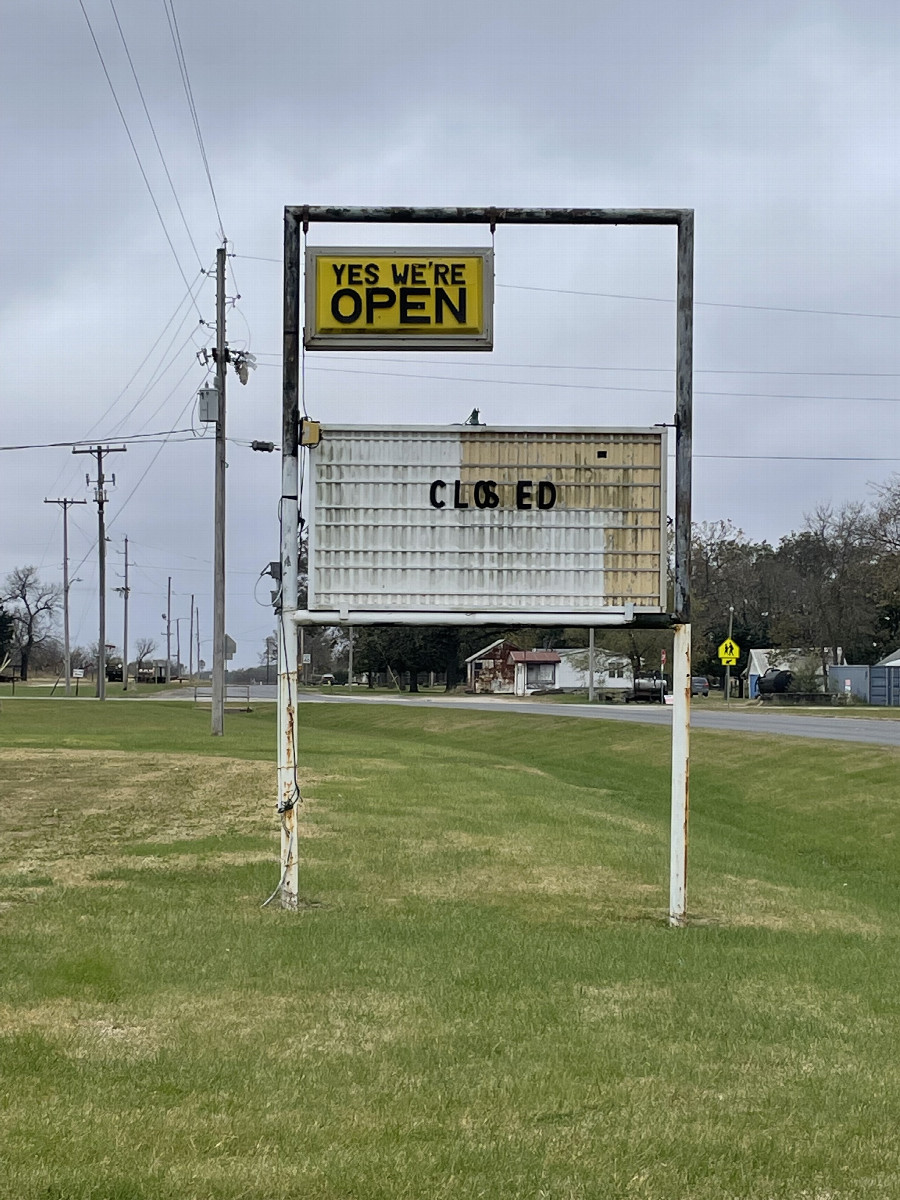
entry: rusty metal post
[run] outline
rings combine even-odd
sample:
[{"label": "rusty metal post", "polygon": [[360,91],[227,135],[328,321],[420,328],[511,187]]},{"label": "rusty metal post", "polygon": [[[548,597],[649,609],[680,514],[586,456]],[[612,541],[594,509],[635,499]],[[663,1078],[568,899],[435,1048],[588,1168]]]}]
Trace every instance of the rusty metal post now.
[{"label": "rusty metal post", "polygon": [[282,484],[280,506],[281,543],[281,585],[278,648],[278,807],[282,823],[280,888],[282,908],[294,910],[298,907],[299,880],[297,830],[299,795],[298,781],[296,711],[298,678],[297,665],[297,628],[293,618],[298,605],[299,555],[299,350],[300,306],[300,222],[297,215],[286,210],[284,236],[284,310],[282,438]]},{"label": "rusty metal post", "polygon": [[677,620],[682,623],[690,623],[690,584],[692,455],[693,267],[694,223],[693,211],[687,211],[678,223],[677,264],[676,339],[675,482],[675,519],[674,610]]},{"label": "rusty metal post", "polygon": [[691,680],[691,605],[690,582],[691,526],[693,301],[694,213],[689,209],[681,215],[678,225],[676,324],[675,502],[675,546],[674,613],[679,623],[675,626],[672,669],[673,695],[669,923],[675,927],[685,923],[689,808],[689,759]]},{"label": "rusty metal post", "polygon": [[691,679],[691,624],[680,624],[675,627],[672,665],[673,685],[673,715],[672,736],[669,925],[678,926],[685,924],[689,809],[689,758]]}]

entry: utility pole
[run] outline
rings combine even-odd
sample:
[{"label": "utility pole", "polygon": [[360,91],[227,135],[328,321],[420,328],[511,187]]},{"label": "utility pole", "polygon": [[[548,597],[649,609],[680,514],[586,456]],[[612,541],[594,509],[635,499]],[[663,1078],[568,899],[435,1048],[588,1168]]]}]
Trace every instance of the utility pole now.
[{"label": "utility pole", "polygon": [[74,504],[86,504],[87,500],[81,500],[63,498],[59,499],[45,499],[44,503],[52,503],[60,505],[63,511],[63,549],[64,553],[63,562],[64,616],[64,651],[65,693],[68,697],[71,693],[71,671],[69,617],[69,591],[70,585],[68,573],[68,508]]},{"label": "utility pole", "polygon": [[590,703],[594,702],[596,693],[595,692],[595,631],[592,626],[589,630],[589,664],[588,671],[589,675],[588,694],[588,699]]},{"label": "utility pole", "polygon": [[181,661],[180,622],[187,619],[183,617],[175,617],[176,633],[176,669],[179,682],[182,680]]},{"label": "utility pole", "polygon": [[190,600],[190,619],[188,645],[189,651],[189,681],[193,684],[193,665],[194,659],[193,654],[194,632],[194,595],[192,594]]},{"label": "utility pole", "polygon": [[129,580],[128,539],[126,535],[124,539],[124,586],[115,590],[124,598],[123,647],[123,691],[128,691],[128,617],[130,588]]},{"label": "utility pole", "polygon": [[225,285],[226,249],[224,245],[217,250],[216,342],[216,367],[217,411],[215,457],[214,550],[214,563],[212,669],[211,734],[221,737],[224,733],[225,674],[225,594],[226,448],[226,378],[227,352],[225,338]]},{"label": "utility pole", "polygon": [[201,669],[200,648],[200,636],[199,613],[199,604],[196,608],[196,658],[198,683]]},{"label": "utility pole", "polygon": [[[105,506],[107,500],[103,470],[103,458],[106,453],[126,452],[127,447],[107,447],[99,446],[88,448],[72,448],[75,454],[84,453],[94,455],[97,460],[97,476],[95,490],[95,498],[98,508],[99,621],[98,666],[96,693],[97,699],[103,701],[106,697],[106,553]],[[115,477],[113,473],[112,482],[115,486]],[[88,475],[85,482],[91,483]]]},{"label": "utility pole", "polygon": [[348,687],[352,686],[354,669],[353,659],[354,651],[354,629],[352,625],[348,629],[349,637],[348,660]]},{"label": "utility pole", "polygon": [[171,591],[172,579],[169,575],[167,586],[167,611],[165,615],[166,623],[166,642],[167,654],[165,675],[167,684],[171,683]]}]

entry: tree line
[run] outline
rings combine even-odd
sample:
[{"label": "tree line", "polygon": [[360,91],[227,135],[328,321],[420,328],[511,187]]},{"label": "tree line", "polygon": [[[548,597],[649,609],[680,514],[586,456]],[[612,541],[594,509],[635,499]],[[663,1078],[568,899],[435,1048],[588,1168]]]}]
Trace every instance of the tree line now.
[{"label": "tree line", "polygon": [[[695,524],[691,558],[693,669],[696,674],[721,675],[717,651],[729,628],[742,653],[735,671],[742,671],[750,648],[814,649],[823,661],[873,663],[900,645],[900,476],[875,489],[870,502],[819,506],[806,517],[803,527],[782,537],[776,544],[752,540],[728,520]],[[414,691],[423,672],[440,674],[449,690],[462,680],[465,658],[509,631],[506,627],[361,627],[354,633],[354,674],[408,678]],[[44,582],[33,565],[11,571],[0,594],[0,674],[5,659],[24,681],[31,670],[58,670],[63,655],[55,627],[62,601],[61,586]],[[605,652],[629,657],[634,674],[659,666],[661,652],[672,642],[666,631],[604,629],[597,641]],[[314,630],[305,634],[315,673],[347,673],[349,642],[345,630]],[[509,638],[523,648],[586,646],[586,629],[517,629]],[[135,642],[141,662],[156,648],[150,638]],[[270,637],[260,663],[274,656]],[[305,578],[301,583],[301,606],[305,601]]]}]

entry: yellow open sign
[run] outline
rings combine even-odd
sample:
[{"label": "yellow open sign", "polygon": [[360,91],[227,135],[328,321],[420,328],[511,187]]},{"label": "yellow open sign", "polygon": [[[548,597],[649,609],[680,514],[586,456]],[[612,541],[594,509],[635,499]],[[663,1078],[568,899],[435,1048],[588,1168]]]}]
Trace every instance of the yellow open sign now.
[{"label": "yellow open sign", "polygon": [[488,350],[492,349],[493,251],[489,248],[343,248],[313,247],[306,251],[306,323],[303,341],[307,349],[435,349]]}]

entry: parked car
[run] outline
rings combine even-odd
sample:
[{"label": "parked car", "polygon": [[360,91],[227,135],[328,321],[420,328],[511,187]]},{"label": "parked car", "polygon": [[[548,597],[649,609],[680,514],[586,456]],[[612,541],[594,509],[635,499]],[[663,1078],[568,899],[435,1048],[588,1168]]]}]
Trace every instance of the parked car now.
[{"label": "parked car", "polygon": [[691,696],[709,696],[709,682],[707,678],[702,676],[691,677]]}]

